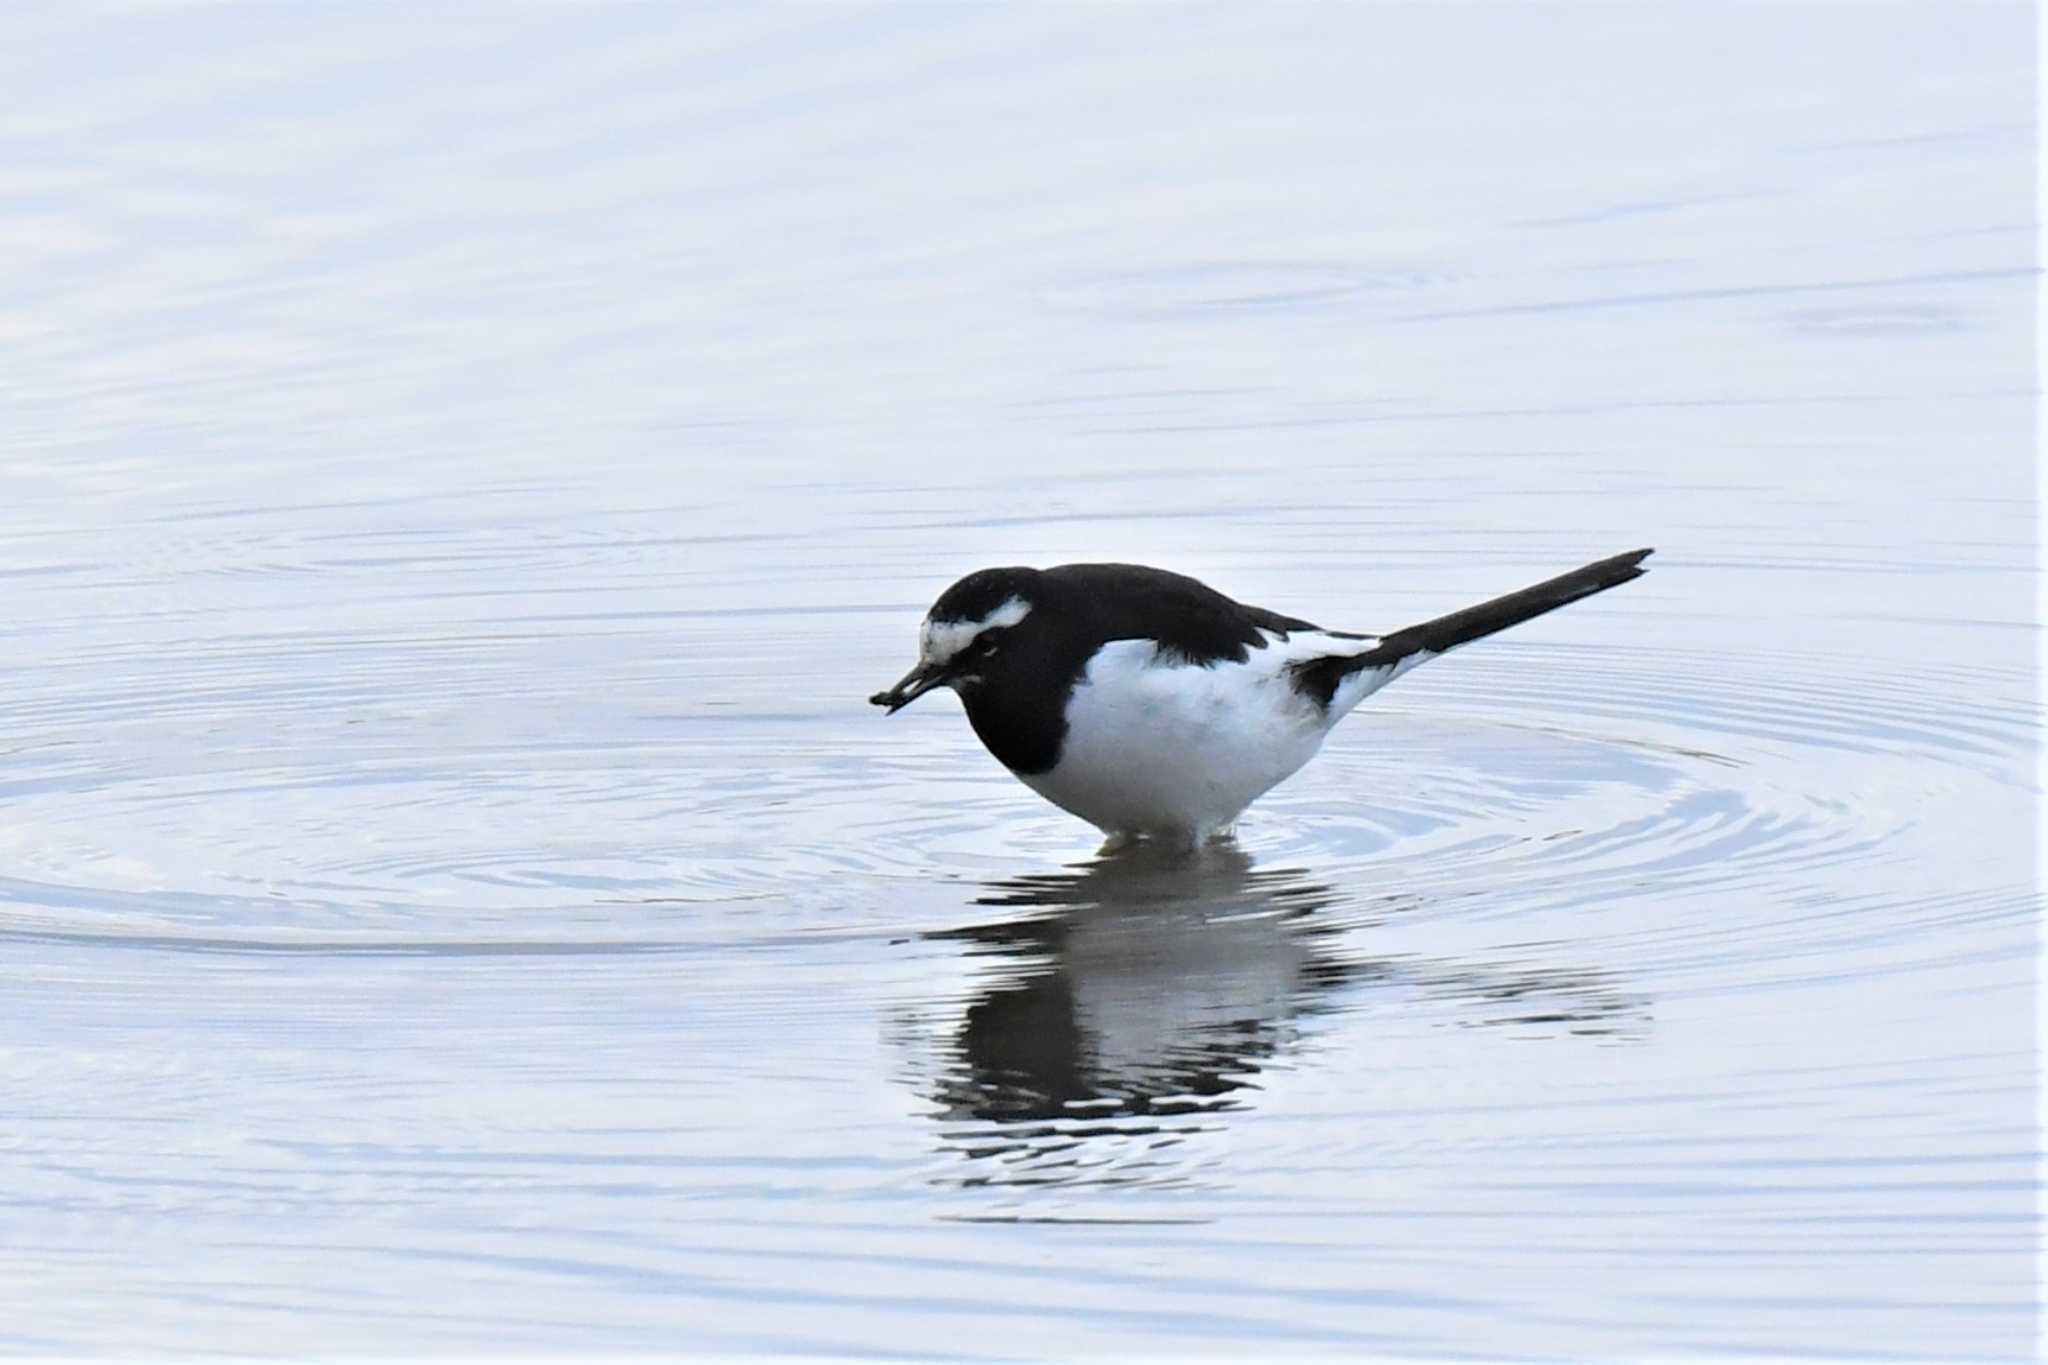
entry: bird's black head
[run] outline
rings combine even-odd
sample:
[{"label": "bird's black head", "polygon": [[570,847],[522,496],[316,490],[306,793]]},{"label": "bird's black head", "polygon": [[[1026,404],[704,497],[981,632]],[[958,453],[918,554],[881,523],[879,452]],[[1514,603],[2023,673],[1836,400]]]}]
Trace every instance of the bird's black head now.
[{"label": "bird's black head", "polygon": [[1039,571],[1026,567],[980,569],[951,585],[928,612],[920,630],[919,663],[896,685],[869,698],[872,704],[886,707],[891,713],[938,686],[970,688],[983,679],[987,667],[998,657],[1014,631],[1039,604]]}]

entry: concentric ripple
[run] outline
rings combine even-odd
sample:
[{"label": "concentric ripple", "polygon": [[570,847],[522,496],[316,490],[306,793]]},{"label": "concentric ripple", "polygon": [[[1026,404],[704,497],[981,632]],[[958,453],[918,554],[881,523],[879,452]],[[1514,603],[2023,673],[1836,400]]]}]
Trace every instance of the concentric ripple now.
[{"label": "concentric ripple", "polygon": [[[882,726],[860,706],[855,676],[787,711],[759,707],[772,688],[739,657],[693,678],[694,705],[676,706],[665,681],[718,641],[702,619],[650,613],[534,626],[284,632],[177,641],[168,628],[89,644],[8,703],[15,753],[9,930],[130,926],[202,936],[208,921],[234,925],[233,937],[350,931],[460,939],[468,919],[516,911],[523,934],[573,937],[637,904],[757,903],[800,921],[834,899],[820,888],[839,878],[975,878],[1067,859],[1088,846],[1090,831],[1038,802],[985,757],[943,701]],[[1997,808],[2027,777],[2039,725],[2019,673],[1860,679],[1852,700],[1820,659],[1510,644],[1492,646],[1492,665],[1454,659],[1381,696],[1338,730],[1316,762],[1247,815],[1241,840],[1259,859],[1308,864],[1341,889],[1356,878],[1493,917],[1655,888],[1665,898],[1776,889],[1850,862],[1910,881],[1927,812]],[[746,640],[756,658],[857,634],[865,613],[776,618]],[[881,908],[858,913],[884,932],[919,926]]]}]

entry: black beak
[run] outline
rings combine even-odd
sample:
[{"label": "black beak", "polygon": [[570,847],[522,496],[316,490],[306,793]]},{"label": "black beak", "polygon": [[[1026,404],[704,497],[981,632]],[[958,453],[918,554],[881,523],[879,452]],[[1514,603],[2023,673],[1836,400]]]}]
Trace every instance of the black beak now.
[{"label": "black beak", "polygon": [[871,704],[884,707],[892,714],[932,689],[944,684],[948,680],[942,669],[920,663],[891,688],[873,695],[869,699]]}]

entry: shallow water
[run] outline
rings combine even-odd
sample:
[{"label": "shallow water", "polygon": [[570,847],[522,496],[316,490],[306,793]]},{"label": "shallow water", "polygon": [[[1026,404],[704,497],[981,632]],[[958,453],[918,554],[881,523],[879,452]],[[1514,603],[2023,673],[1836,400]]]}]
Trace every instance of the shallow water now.
[{"label": "shallow water", "polygon": [[[1616,10],[794,10],[262,11],[8,18],[0,385],[10,417],[0,599],[13,661],[1,699],[0,935],[6,954],[0,1347],[18,1352],[785,1351],[993,1357],[1242,1351],[1587,1357],[1744,1351],[2014,1357],[2036,1343],[2038,772],[2032,29],[2021,9]],[[1127,557],[1196,572],[1245,599],[1349,629],[1403,625],[1638,543],[1661,547],[1648,578],[1430,666],[1378,696],[1201,861],[1089,857],[1095,838],[998,770],[945,697],[883,722],[861,700],[910,661],[917,617],[940,586],[979,564]]]}]

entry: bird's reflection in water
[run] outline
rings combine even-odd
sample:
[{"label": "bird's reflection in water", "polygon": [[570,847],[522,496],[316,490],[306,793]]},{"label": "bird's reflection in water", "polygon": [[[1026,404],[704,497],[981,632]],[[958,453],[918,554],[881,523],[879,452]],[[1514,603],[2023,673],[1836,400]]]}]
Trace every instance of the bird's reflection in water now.
[{"label": "bird's reflection in water", "polygon": [[1196,1133],[1217,1129],[1256,1098],[1262,1073],[1288,1052],[1304,1019],[1339,1008],[1357,992],[1378,988],[1431,1004],[1449,1023],[1519,1025],[1558,1033],[1628,1035],[1647,1020],[1643,1003],[1592,971],[1565,972],[1398,957],[1371,959],[1345,951],[1361,926],[1414,908],[1416,897],[1387,896],[1363,905],[1351,897],[1341,923],[1322,913],[1341,899],[1335,889],[1292,869],[1260,869],[1235,845],[1221,842],[1191,856],[1140,845],[1070,870],[991,883],[976,905],[1009,907],[1014,916],[935,934],[1000,960],[945,1041],[933,1093],[946,1149],[975,1160],[965,1184],[1178,1184],[1200,1179],[1198,1165],[1167,1151]]}]

